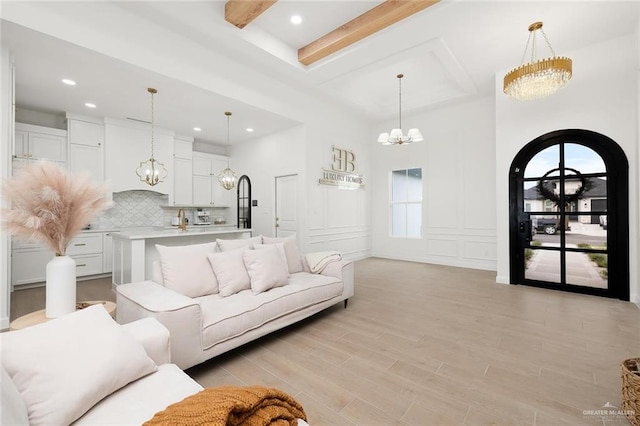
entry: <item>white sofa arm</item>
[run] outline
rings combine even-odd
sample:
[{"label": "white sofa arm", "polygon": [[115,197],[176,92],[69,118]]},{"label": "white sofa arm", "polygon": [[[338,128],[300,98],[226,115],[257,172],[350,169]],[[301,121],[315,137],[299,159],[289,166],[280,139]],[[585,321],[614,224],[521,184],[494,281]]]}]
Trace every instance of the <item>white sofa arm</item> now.
[{"label": "white sofa arm", "polygon": [[339,278],[343,281],[344,288],[343,293],[344,298],[347,299],[354,295],[354,263],[350,261],[341,260],[343,261],[329,263],[321,273],[323,275]]},{"label": "white sofa arm", "polygon": [[131,322],[123,325],[123,329],[141,343],[149,356],[158,365],[171,363],[170,338],[169,330],[153,318],[145,318],[140,320]]},{"label": "white sofa arm", "polygon": [[152,281],[146,281],[137,283],[123,284],[116,287],[117,313],[117,323],[124,324],[143,318],[153,317],[169,330],[170,335],[171,361],[183,369],[190,367],[203,361],[202,338],[202,315],[199,303],[195,300],[167,288]]}]

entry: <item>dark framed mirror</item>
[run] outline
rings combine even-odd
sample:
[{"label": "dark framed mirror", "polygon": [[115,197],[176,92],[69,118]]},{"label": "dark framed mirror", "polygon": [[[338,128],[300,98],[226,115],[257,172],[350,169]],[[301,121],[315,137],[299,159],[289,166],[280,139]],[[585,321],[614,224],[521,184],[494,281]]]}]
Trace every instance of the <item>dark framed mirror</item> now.
[{"label": "dark framed mirror", "polygon": [[238,228],[243,229],[251,228],[251,182],[248,176],[242,175],[238,181],[237,190],[237,224]]}]

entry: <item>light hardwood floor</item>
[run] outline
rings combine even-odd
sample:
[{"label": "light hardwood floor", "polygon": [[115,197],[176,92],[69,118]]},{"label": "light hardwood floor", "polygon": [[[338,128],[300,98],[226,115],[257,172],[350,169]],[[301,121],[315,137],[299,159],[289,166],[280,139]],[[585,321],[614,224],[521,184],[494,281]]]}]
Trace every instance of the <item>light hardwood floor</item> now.
[{"label": "light hardwood floor", "polygon": [[640,309],[631,303],[601,298],[526,287],[496,284],[494,272],[372,258],[356,262],[356,293],[345,310],[340,303],[309,319],[190,369],[186,371],[204,386],[261,384],[279,388],[291,394],[304,405],[311,425],[331,425],[532,424],[536,425],[626,423],[624,419],[614,416],[600,418],[583,413],[602,408],[607,402],[620,407],[620,362],[627,358],[640,356]]}]

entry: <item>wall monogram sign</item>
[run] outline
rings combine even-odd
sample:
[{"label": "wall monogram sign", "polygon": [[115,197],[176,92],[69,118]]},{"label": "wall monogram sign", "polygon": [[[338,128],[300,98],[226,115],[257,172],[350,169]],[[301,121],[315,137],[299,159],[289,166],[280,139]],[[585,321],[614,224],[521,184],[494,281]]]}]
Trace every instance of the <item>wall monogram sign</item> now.
[{"label": "wall monogram sign", "polygon": [[352,151],[332,146],[332,158],[331,169],[322,169],[322,176],[319,180],[319,184],[326,185],[336,186],[343,189],[363,189],[364,185],[362,175],[356,174],[356,156]]}]

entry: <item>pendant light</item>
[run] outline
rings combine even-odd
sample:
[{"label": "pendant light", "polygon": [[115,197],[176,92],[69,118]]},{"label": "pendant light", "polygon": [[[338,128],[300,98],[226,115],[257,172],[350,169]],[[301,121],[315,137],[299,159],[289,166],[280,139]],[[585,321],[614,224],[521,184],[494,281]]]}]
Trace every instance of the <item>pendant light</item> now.
[{"label": "pendant light", "polygon": [[407,135],[403,135],[402,126],[402,102],[401,79],[405,76],[402,74],[398,74],[397,76],[399,84],[399,124],[398,128],[392,129],[390,133],[380,133],[377,141],[383,145],[408,144],[414,142],[419,142],[424,140],[422,133],[416,128],[409,129]]},{"label": "pendant light", "polygon": [[[528,27],[529,35],[523,56],[521,65],[515,68],[505,75],[503,92],[516,100],[531,100],[546,97],[558,91],[568,83],[572,76],[572,60],[567,57],[557,57],[546,35],[542,29],[543,22],[535,22]],[[537,32],[541,33],[552,56],[542,59],[537,59],[537,42],[536,37]],[[530,45],[531,48],[530,62],[524,63]]]},{"label": "pendant light", "polygon": [[148,160],[140,162],[139,166],[136,170],[136,174],[139,176],[140,180],[152,187],[164,181],[168,174],[167,170],[163,164],[154,159],[154,96],[157,92],[157,90],[153,88],[148,88],[147,90],[151,95],[151,155]]},{"label": "pendant light", "polygon": [[[227,167],[220,172],[218,176],[218,180],[223,188],[227,190],[232,190],[236,185],[237,181],[236,174],[229,167],[229,159],[227,156]],[[225,112],[225,116],[227,117],[227,148],[229,145],[230,119],[232,112]]]}]

